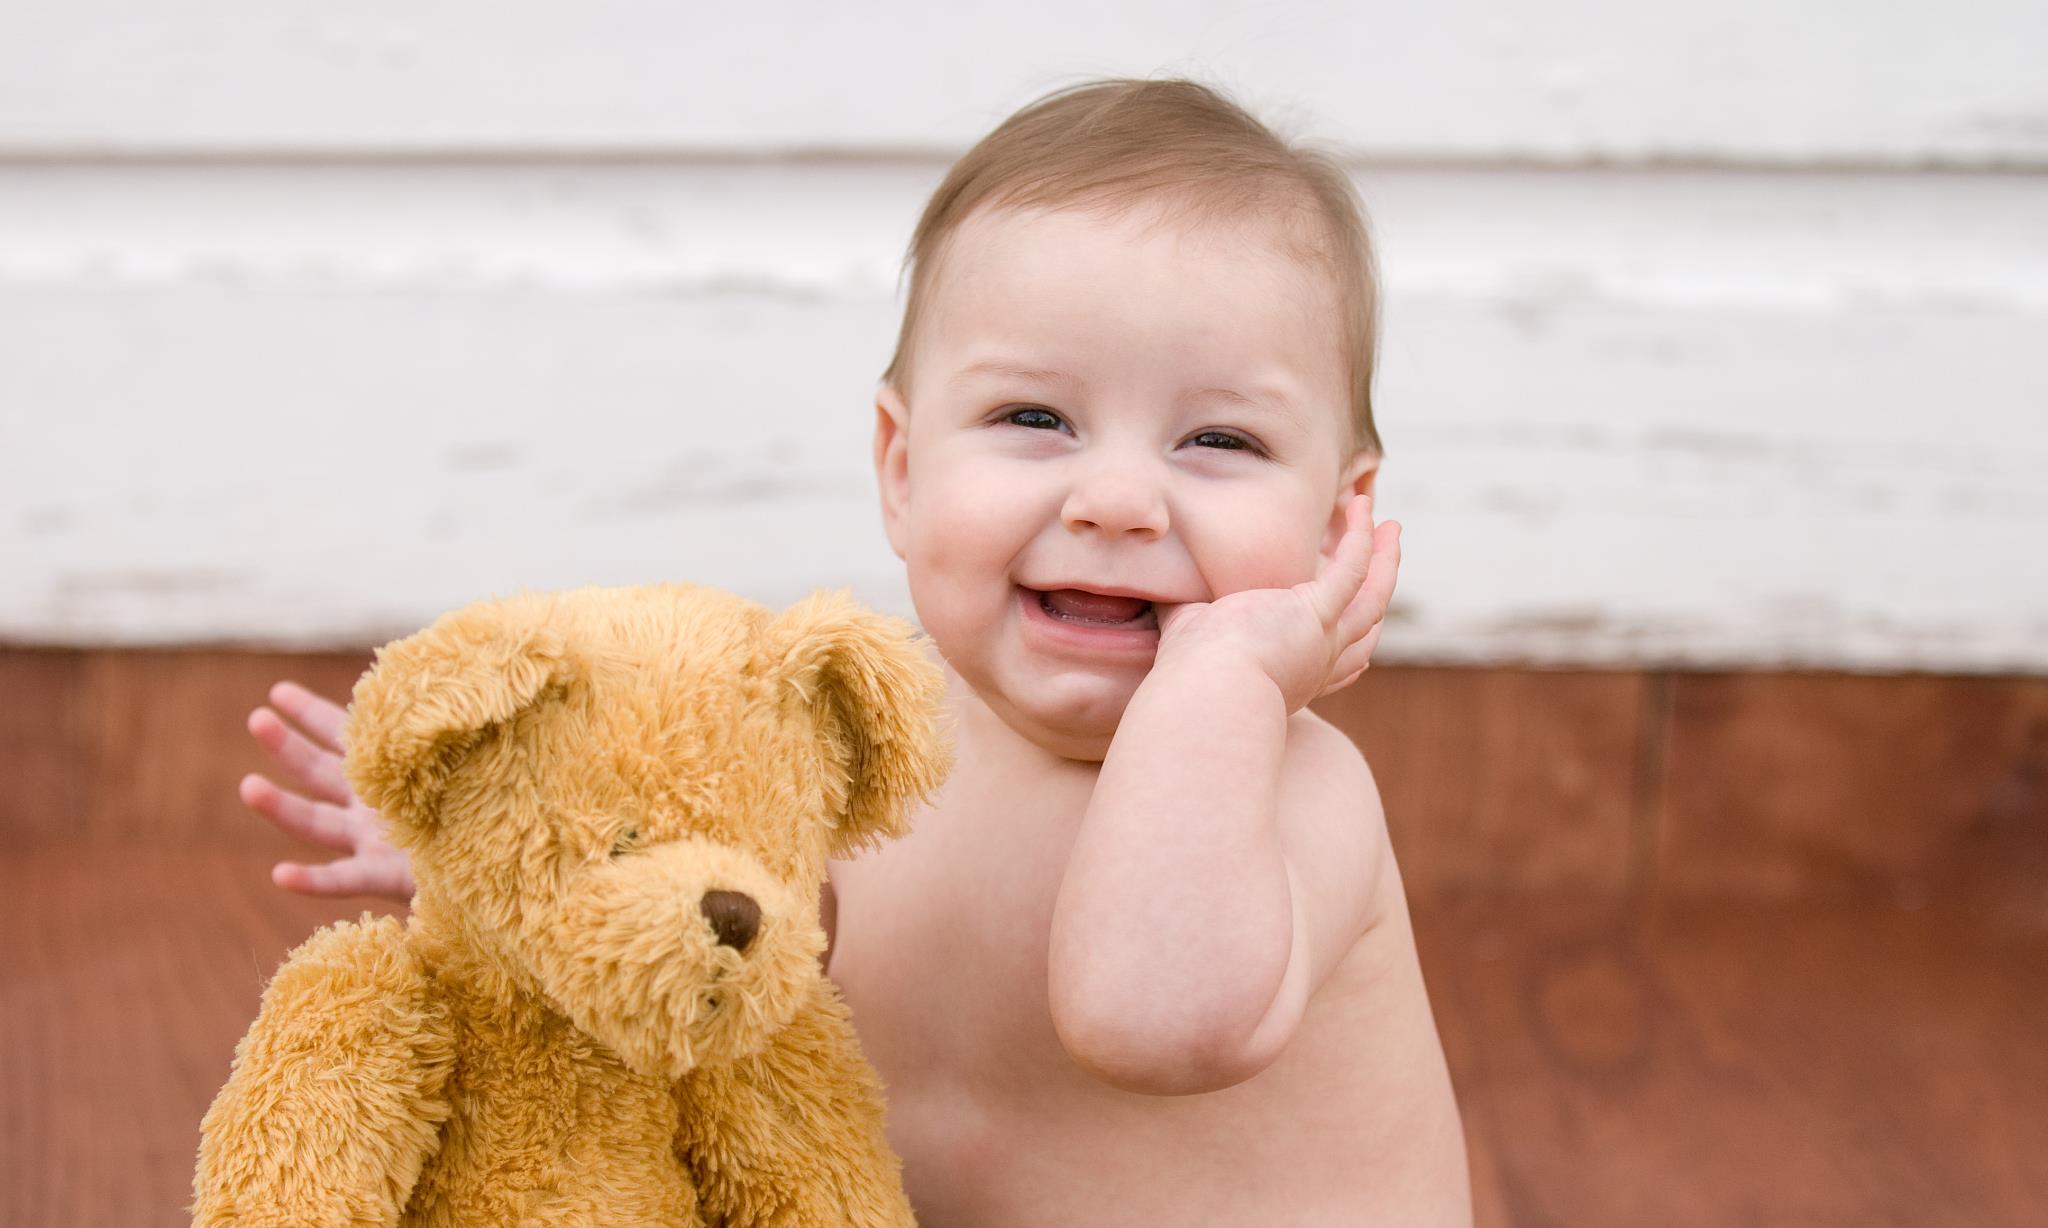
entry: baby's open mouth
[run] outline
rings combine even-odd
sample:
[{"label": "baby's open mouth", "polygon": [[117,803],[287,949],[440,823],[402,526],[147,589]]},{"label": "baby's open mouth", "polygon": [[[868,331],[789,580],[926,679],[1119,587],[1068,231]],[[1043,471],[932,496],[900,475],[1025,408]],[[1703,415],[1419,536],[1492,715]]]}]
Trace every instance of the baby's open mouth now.
[{"label": "baby's open mouth", "polygon": [[1041,608],[1053,617],[1069,623],[1131,629],[1156,629],[1158,625],[1153,605],[1150,601],[1132,597],[1106,595],[1068,588],[1035,592]]}]

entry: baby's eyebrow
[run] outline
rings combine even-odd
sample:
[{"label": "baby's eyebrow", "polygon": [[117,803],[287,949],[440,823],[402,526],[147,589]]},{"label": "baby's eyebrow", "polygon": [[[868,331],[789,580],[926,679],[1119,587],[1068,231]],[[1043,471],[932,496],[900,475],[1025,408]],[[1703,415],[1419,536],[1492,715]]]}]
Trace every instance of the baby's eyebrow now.
[{"label": "baby's eyebrow", "polygon": [[[1256,387],[1249,393],[1230,388],[1208,387],[1191,394],[1193,399],[1210,399],[1222,401],[1234,407],[1271,414],[1298,427],[1305,424],[1304,415],[1294,401],[1278,388]],[[950,382],[955,386],[966,383],[976,376],[991,375],[1045,384],[1072,386],[1080,382],[1070,373],[1052,369],[1038,368],[1001,360],[980,360],[960,369]]]},{"label": "baby's eyebrow", "polygon": [[1029,367],[997,360],[984,360],[969,365],[961,369],[954,378],[953,383],[965,382],[969,377],[980,375],[995,375],[1043,383],[1070,384],[1075,383],[1075,377],[1070,373],[1054,370]]},{"label": "baby's eyebrow", "polygon": [[1231,388],[1212,387],[1199,390],[1194,397],[1216,399],[1241,408],[1267,412],[1298,426],[1303,424],[1303,416],[1293,401],[1277,389],[1256,389],[1253,396]]}]

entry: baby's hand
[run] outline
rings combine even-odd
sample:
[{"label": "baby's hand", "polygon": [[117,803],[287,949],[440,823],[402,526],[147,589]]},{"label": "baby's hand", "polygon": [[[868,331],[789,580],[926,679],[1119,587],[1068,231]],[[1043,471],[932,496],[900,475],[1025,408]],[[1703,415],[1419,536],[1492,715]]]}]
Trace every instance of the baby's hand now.
[{"label": "baby's hand", "polygon": [[1363,673],[1374,650],[1395,585],[1399,559],[1400,524],[1390,520],[1375,530],[1370,517],[1370,497],[1359,495],[1346,506],[1346,529],[1330,559],[1320,565],[1317,578],[1288,588],[1249,589],[1225,595],[1212,602],[1180,604],[1163,610],[1157,664],[1189,653],[1237,652],[1256,662],[1281,690],[1289,715],[1319,696],[1347,687]]},{"label": "baby's hand", "polygon": [[313,843],[348,854],[324,864],[278,863],[271,872],[275,885],[301,894],[328,896],[377,895],[405,902],[415,890],[406,854],[386,841],[380,815],[356,798],[343,775],[340,737],[346,713],[341,707],[286,680],[270,690],[270,702],[310,733],[310,738],[290,726],[270,707],[257,708],[248,716],[248,731],[291,773],[306,796],[283,789],[262,775],[250,773],[240,784],[241,801],[280,828]]}]

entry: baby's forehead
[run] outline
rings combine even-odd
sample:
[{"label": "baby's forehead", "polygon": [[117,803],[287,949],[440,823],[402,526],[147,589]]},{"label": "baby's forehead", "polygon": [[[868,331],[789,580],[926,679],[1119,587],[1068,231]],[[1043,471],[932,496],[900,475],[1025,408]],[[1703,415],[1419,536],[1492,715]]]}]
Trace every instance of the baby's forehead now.
[{"label": "baby's forehead", "polygon": [[1145,323],[1182,337],[1182,361],[1193,367],[1229,365],[1234,356],[1268,366],[1280,354],[1300,378],[1319,383],[1340,379],[1347,355],[1337,307],[1340,288],[1293,214],[1248,212],[1214,215],[1161,206],[1113,208],[979,208],[964,221],[935,269],[927,327],[934,377],[950,378],[996,351],[1014,366],[1094,349],[1107,359],[1132,360],[1111,341],[1126,323]]},{"label": "baby's forehead", "polygon": [[1212,216],[1159,206],[976,209],[942,250],[927,287],[933,324],[1000,328],[1027,323],[1035,316],[1090,304],[1122,314],[1151,310],[1171,314],[1180,301],[1143,293],[1162,285],[1188,288],[1187,306],[1202,301],[1225,315],[1246,311],[1289,316],[1290,330],[1333,351],[1343,350],[1341,333],[1325,327],[1338,316],[1342,289],[1331,267],[1293,219],[1268,212]]},{"label": "baby's forehead", "polygon": [[934,288],[948,275],[969,268],[984,268],[1027,251],[1103,245],[1155,244],[1171,249],[1177,258],[1193,260],[1221,256],[1265,262],[1290,276],[1297,289],[1327,292],[1336,289],[1327,226],[1298,204],[1271,202],[1243,204],[1227,209],[1169,197],[1120,202],[1080,202],[1049,206],[988,202],[969,212],[941,247],[932,274]]}]

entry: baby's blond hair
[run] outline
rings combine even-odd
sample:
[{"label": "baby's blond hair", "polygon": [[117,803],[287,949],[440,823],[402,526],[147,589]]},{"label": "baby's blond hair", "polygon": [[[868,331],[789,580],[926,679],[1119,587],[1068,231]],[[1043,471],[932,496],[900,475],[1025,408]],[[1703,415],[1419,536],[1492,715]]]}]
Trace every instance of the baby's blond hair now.
[{"label": "baby's blond hair", "polygon": [[1287,142],[1212,87],[1187,79],[1116,79],[1092,80],[1047,93],[1010,116],[958,160],[927,202],[904,259],[910,287],[895,354],[881,378],[907,399],[916,338],[948,239],[978,207],[1051,208],[1090,206],[1120,211],[1142,203],[1165,206],[1175,216],[1211,222],[1270,213],[1305,215],[1314,223],[1305,256],[1325,267],[1335,280],[1348,363],[1352,445],[1376,456],[1382,451],[1373,416],[1371,388],[1377,351],[1379,296],[1374,253],[1363,207],[1342,165],[1328,152]]}]

